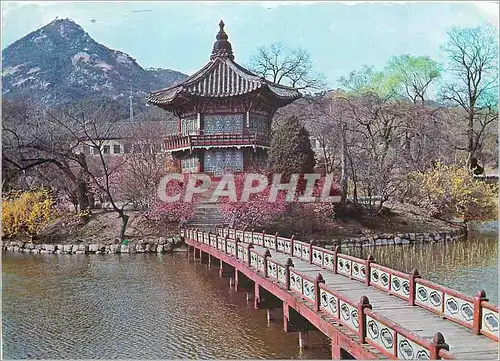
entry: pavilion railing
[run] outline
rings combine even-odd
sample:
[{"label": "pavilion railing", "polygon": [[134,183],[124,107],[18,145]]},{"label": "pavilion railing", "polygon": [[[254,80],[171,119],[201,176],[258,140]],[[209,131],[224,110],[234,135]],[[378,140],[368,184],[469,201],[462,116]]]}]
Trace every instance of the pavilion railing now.
[{"label": "pavilion railing", "polygon": [[214,146],[269,146],[269,137],[265,135],[257,133],[248,134],[228,133],[223,133],[219,134],[205,134],[183,135],[176,135],[168,136],[165,140],[165,147],[167,150],[171,150],[187,148],[198,148]]}]

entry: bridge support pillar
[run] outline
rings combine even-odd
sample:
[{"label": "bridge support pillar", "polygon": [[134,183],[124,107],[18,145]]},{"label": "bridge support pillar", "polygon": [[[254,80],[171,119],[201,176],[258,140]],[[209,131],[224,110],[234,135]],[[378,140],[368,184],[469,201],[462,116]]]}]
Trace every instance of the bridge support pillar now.
[{"label": "bridge support pillar", "polygon": [[229,280],[229,285],[231,289],[233,287],[235,283],[234,278],[231,277]]},{"label": "bridge support pillar", "polygon": [[300,349],[304,349],[309,347],[309,336],[307,331],[299,331],[299,347]]},{"label": "bridge support pillar", "polygon": [[239,272],[237,268],[235,268],[234,281],[234,288],[236,292],[238,292],[239,282]]},{"label": "bridge support pillar", "polygon": [[267,309],[267,319],[268,323],[275,320],[276,318],[276,310],[271,308]]},{"label": "bridge support pillar", "polygon": [[254,292],[254,308],[259,310],[261,301],[260,294],[260,287],[258,283],[255,283]]},{"label": "bridge support pillar", "polygon": [[208,253],[208,268],[211,268],[211,262],[212,262],[210,253]]},{"label": "bridge support pillar", "polygon": [[246,294],[246,301],[249,302],[254,300],[254,293],[250,291],[247,291]]},{"label": "bridge support pillar", "polygon": [[338,336],[336,332],[331,340],[331,344],[332,360],[340,360],[341,358],[341,349],[339,345],[338,344]]}]

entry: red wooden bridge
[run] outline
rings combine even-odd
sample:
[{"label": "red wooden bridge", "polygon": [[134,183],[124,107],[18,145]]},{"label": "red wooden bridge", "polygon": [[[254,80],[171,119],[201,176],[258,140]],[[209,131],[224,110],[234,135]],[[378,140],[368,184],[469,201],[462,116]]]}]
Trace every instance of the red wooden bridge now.
[{"label": "red wooden bridge", "polygon": [[498,359],[498,306],[488,302],[484,290],[471,297],[421,278],[417,271],[407,274],[377,264],[372,258],[362,259],[340,253],[338,248],[333,251],[291,238],[286,238],[262,232],[241,231],[227,228],[217,228],[214,233],[187,228],[181,230],[181,235],[195,256],[210,263],[218,262],[220,275],[229,273],[236,289],[246,288],[249,294],[253,294],[255,307],[271,310],[283,308],[283,324],[285,332],[299,332],[299,342],[304,342],[308,330],[317,329],[331,340],[333,359],[349,358],[366,359]]}]

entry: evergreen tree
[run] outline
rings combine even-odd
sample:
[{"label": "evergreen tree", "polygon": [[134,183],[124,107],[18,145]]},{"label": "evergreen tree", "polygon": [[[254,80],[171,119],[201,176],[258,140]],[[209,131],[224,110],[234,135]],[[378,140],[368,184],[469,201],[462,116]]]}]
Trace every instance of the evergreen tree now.
[{"label": "evergreen tree", "polygon": [[272,137],[270,145],[269,158],[270,166],[274,172],[287,174],[298,173],[312,173],[316,162],[314,152],[311,147],[311,143],[309,137],[309,133],[301,123],[297,117],[291,116],[284,121],[275,132]]}]

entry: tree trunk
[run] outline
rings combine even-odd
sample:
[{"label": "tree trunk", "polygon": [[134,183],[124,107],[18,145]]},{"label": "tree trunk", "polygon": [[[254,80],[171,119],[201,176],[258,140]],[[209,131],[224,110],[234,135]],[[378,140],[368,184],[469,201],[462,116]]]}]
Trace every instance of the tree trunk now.
[{"label": "tree trunk", "polygon": [[129,219],[129,216],[127,215],[122,211],[119,217],[122,219],[122,225],[120,233],[120,241],[123,241],[125,237],[125,234]]},{"label": "tree trunk", "polygon": [[470,111],[468,122],[467,134],[468,138],[468,153],[467,164],[470,165],[471,158],[474,156],[474,134],[473,130],[474,120],[474,113]]},{"label": "tree trunk", "polygon": [[346,141],[345,126],[346,125],[342,124],[342,138],[341,161],[341,180],[340,184],[341,188],[341,201],[343,204],[346,200],[348,191],[348,181],[346,153],[347,152],[346,145]]}]

